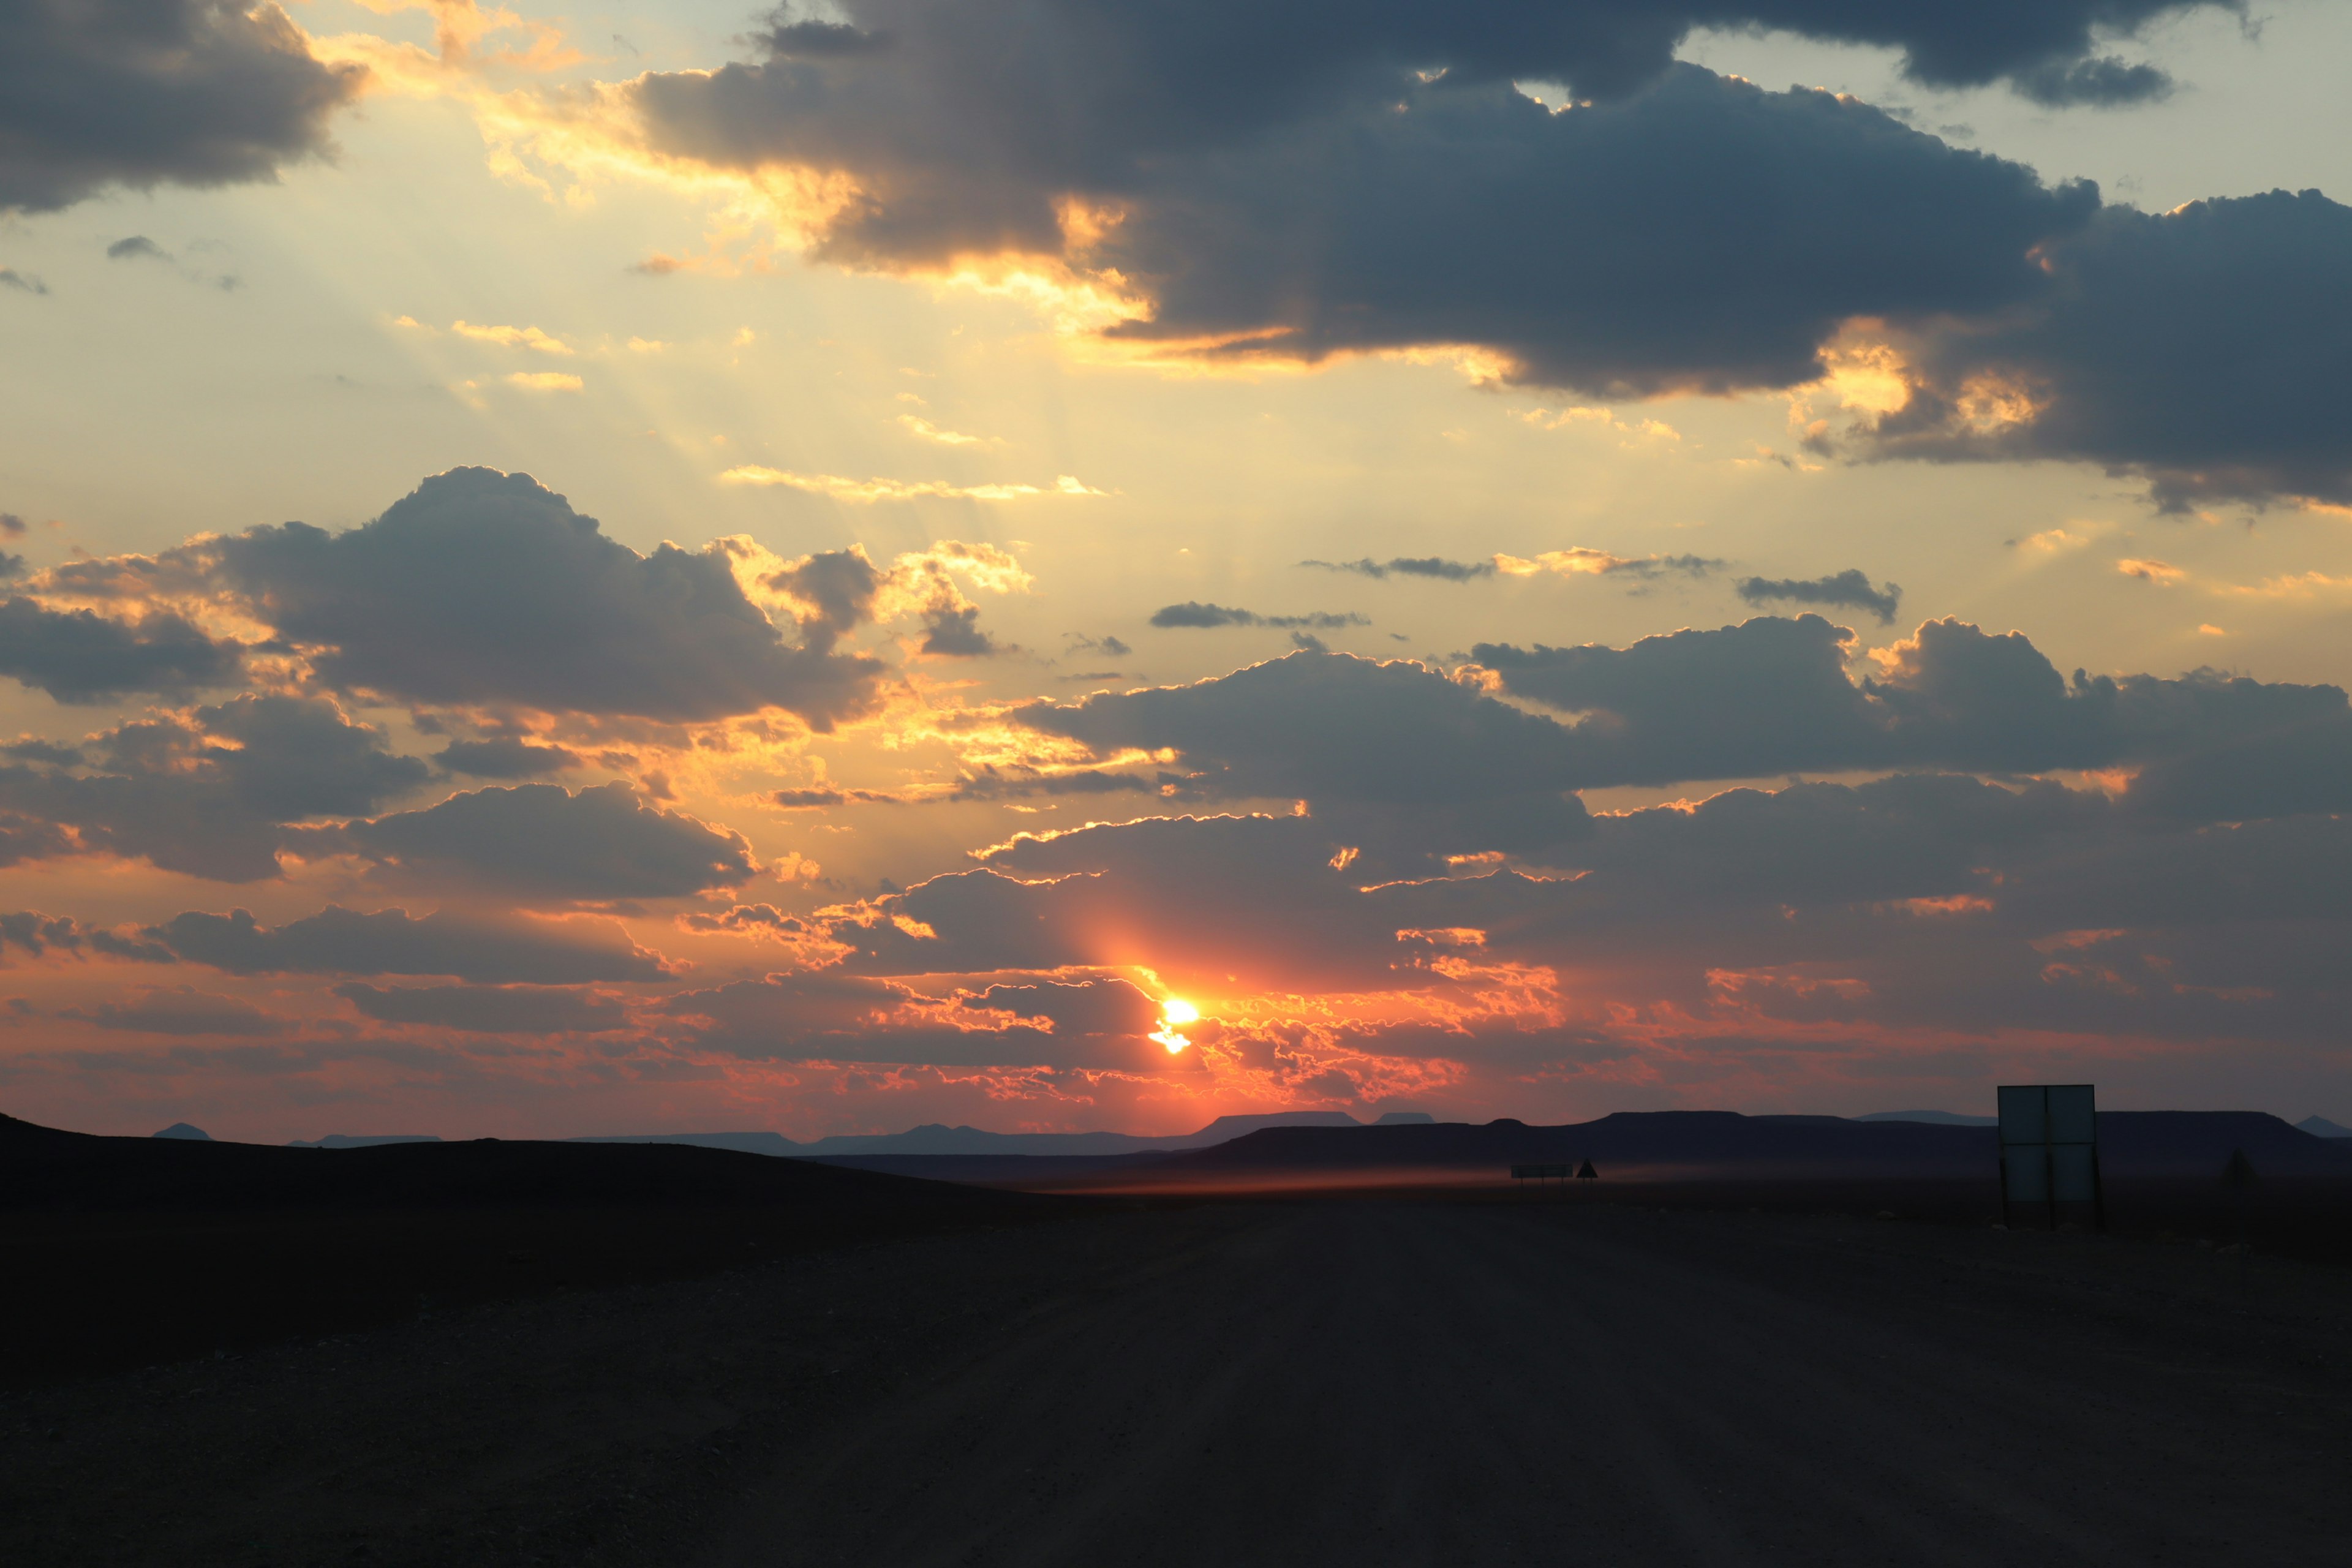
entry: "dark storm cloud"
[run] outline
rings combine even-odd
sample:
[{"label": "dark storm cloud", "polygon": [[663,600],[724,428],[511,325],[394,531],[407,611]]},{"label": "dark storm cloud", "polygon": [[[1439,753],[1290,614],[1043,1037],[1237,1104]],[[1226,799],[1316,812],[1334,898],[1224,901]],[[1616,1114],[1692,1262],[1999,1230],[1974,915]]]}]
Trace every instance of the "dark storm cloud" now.
[{"label": "dark storm cloud", "polygon": [[542,709],[692,722],[782,707],[822,729],[870,705],[880,664],[828,651],[842,626],[828,618],[814,628],[807,647],[792,647],[742,592],[722,550],[689,552],[666,543],[646,557],[603,535],[598,523],[526,475],[463,468],[429,479],[369,525],[335,534],[301,523],[261,527],[163,558],[162,569],[195,569],[242,592],[287,639],[326,649],[313,659],[320,678],[336,686],[423,703],[520,703]]},{"label": "dark storm cloud", "polygon": [[325,151],[327,119],[358,92],[364,74],[355,67],[330,67],[312,58],[299,28],[274,4],[250,9],[240,0],[13,0],[0,7],[0,212],[61,208],[110,185],[219,184],[270,179],[282,165]]},{"label": "dark storm cloud", "polygon": [[2046,458],[2085,461],[2150,478],[2159,505],[2178,511],[2209,501],[2293,495],[2352,504],[2352,457],[2340,417],[2352,394],[2352,209],[2312,191],[2262,195],[2199,202],[2158,216],[2116,207],[2046,251],[2053,279],[2047,301],[1997,328],[1935,337],[1919,347],[1912,405],[1878,422],[1862,449],[1881,455],[1953,458]]},{"label": "dark storm cloud", "polygon": [[332,703],[320,699],[247,696],[177,716],[129,722],[94,738],[86,747],[28,765],[0,766],[0,810],[72,828],[75,841],[55,850],[105,853],[148,860],[160,868],[218,880],[250,881],[277,876],[291,823],[371,811],[431,776],[426,763],[386,752],[380,731],[350,721]]},{"label": "dark storm cloud", "polygon": [[559,745],[541,745],[513,737],[499,737],[487,740],[454,741],[434,758],[446,771],[475,777],[505,780],[526,779],[577,768],[584,764],[579,754]]},{"label": "dark storm cloud", "polygon": [[748,846],[739,835],[649,805],[633,786],[618,782],[575,792],[546,784],[460,793],[429,808],[357,821],[324,833],[327,842],[376,862],[382,874],[405,883],[478,886],[515,899],[595,901],[680,896],[742,884],[758,871]]},{"label": "dark storm cloud", "polygon": [[629,1018],[614,999],[572,989],[506,986],[448,985],[382,988],[353,981],[334,987],[336,994],[351,1002],[363,1016],[381,1022],[426,1026],[473,1033],[559,1034],[604,1032],[627,1027]]},{"label": "dark storm cloud", "polygon": [[1767,579],[1757,575],[1744,579],[1736,586],[1739,598],[1754,605],[1775,601],[1867,610],[1876,616],[1882,625],[1892,624],[1898,611],[1901,589],[1891,582],[1882,590],[1874,587],[1866,574],[1855,568],[1815,579]]},{"label": "dark storm cloud", "polygon": [[1382,581],[1392,574],[1417,576],[1456,582],[1493,576],[1497,569],[1493,560],[1473,563],[1457,562],[1437,557],[1417,558],[1393,558],[1383,563],[1366,558],[1351,562],[1301,561],[1299,566],[1354,574]]},{"label": "dark storm cloud", "polygon": [[178,615],[158,610],[132,622],[106,618],[87,610],[57,611],[20,595],[0,605],[0,673],[43,690],[60,702],[91,704],[138,692],[171,695],[233,684],[242,679],[244,648],[236,642],[213,639]]},{"label": "dark storm cloud", "polygon": [[26,562],[23,556],[0,551],[0,582],[9,581],[23,576],[26,570]]},{"label": "dark storm cloud", "polygon": [[1315,613],[1301,615],[1266,616],[1247,610],[1191,601],[1165,606],[1152,614],[1149,624],[1161,628],[1212,628],[1231,626],[1259,627],[1338,629],[1371,624],[1364,617],[1356,614]]},{"label": "dark storm cloud", "polygon": [[667,973],[658,954],[630,943],[618,927],[605,922],[482,922],[439,912],[415,919],[398,908],[367,914],[331,904],[319,913],[270,929],[240,908],[226,915],[190,910],[140,933],[187,960],[236,974],[285,973],[391,974],[444,976],[483,984],[525,984],[564,985],[594,982],[657,980]]}]

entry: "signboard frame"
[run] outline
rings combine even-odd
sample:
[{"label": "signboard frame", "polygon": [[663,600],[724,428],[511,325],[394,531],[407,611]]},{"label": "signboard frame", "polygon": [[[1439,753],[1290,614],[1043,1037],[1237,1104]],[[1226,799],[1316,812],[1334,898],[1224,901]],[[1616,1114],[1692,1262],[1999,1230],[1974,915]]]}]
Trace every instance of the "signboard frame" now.
[{"label": "signboard frame", "polygon": [[1997,1089],[1999,1156],[2003,1224],[2013,1224],[2020,1205],[2040,1206],[2049,1229],[2059,1226],[2062,1207],[2078,1212],[2086,1207],[2095,1229],[2105,1230],[2104,1190],[2099,1165],[2095,1085],[2086,1084],[2001,1085]]}]

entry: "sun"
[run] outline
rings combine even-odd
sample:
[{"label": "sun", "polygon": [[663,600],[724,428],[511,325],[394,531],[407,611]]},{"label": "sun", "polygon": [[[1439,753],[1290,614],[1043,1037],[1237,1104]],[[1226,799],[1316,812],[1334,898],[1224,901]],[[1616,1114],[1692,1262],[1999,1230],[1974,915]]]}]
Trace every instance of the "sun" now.
[{"label": "sun", "polygon": [[1162,1001],[1162,1026],[1149,1037],[1161,1044],[1171,1055],[1181,1053],[1192,1043],[1180,1030],[1181,1026],[1198,1022],[1201,1017],[1199,1009],[1189,1002],[1172,997]]}]

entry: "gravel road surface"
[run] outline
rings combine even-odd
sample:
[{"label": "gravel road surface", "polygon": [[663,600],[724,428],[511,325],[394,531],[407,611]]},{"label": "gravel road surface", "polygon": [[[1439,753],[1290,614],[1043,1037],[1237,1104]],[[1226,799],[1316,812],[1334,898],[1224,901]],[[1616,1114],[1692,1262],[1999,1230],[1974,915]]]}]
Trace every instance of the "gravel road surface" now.
[{"label": "gravel road surface", "polygon": [[2001,1233],[1831,1216],[1658,1211],[1540,1200],[1519,1205],[1349,1203],[1155,1210],[866,1248],[692,1281],[490,1307],[352,1337],[12,1397],[0,1409],[0,1558],[47,1563],[860,1564],[1604,1564],[2352,1563],[2352,1271],[2170,1244]]}]

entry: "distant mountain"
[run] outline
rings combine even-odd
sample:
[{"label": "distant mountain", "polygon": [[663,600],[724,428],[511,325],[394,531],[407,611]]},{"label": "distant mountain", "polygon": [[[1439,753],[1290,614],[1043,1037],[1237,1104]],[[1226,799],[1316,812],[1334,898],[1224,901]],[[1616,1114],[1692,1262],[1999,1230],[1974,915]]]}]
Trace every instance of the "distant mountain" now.
[{"label": "distant mountain", "polygon": [[1913,1110],[1874,1113],[1850,1118],[1854,1121],[1872,1122],[1895,1121],[1918,1122],[1951,1126],[1990,1127],[1999,1124],[1996,1117],[1973,1115],[1932,1110]]},{"label": "distant mountain", "polygon": [[[1303,1111],[1221,1117],[1191,1134],[1146,1137],[1116,1132],[1001,1133],[969,1127],[926,1124],[896,1134],[837,1135],[803,1143],[766,1131],[638,1135],[572,1139],[576,1142],[679,1143],[803,1158],[890,1156],[1101,1156],[1155,1152],[1179,1152],[1221,1144],[1265,1129],[1285,1127],[1360,1129],[1364,1125],[1341,1111]],[[1399,1112],[1383,1118],[1381,1125],[1428,1124],[1426,1113]]]},{"label": "distant mountain", "polygon": [[154,1138],[211,1142],[210,1134],[186,1122],[176,1122],[151,1135]]},{"label": "distant mountain", "polygon": [[[1515,1121],[1381,1128],[1278,1128],[1170,1158],[1169,1172],[1274,1173],[1327,1170],[1503,1169],[1513,1163],[1594,1161],[1604,1179],[1625,1166],[1675,1175],[1979,1177],[1990,1173],[1997,1154],[1990,1127],[1817,1116],[1748,1116],[1718,1111],[1621,1112],[1582,1124],[1535,1128]],[[2109,1176],[2216,1177],[2235,1151],[2242,1151],[2259,1176],[2352,1175],[2352,1149],[2297,1130],[2274,1116],[2253,1112],[2100,1112],[2098,1122],[2102,1168]]]},{"label": "distant mountain", "polygon": [[436,1143],[442,1142],[437,1135],[371,1135],[354,1136],[337,1133],[329,1135],[314,1142],[298,1140],[290,1141],[287,1146],[297,1148],[347,1149],[405,1143]]},{"label": "distant mountain", "polygon": [[2352,1139],[2352,1128],[2348,1128],[2315,1114],[2295,1124],[2297,1130],[2316,1137],[2334,1139]]},{"label": "distant mountain", "polygon": [[1372,1125],[1381,1127],[1402,1125],[1423,1125],[1433,1124],[1436,1119],[1429,1113],[1418,1111],[1391,1111],[1381,1115]]}]

